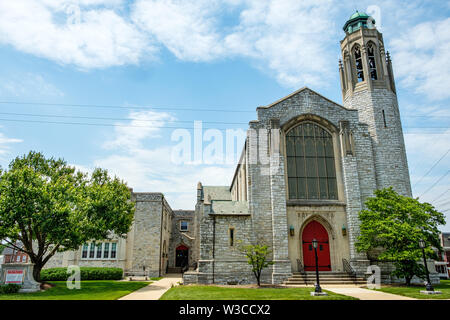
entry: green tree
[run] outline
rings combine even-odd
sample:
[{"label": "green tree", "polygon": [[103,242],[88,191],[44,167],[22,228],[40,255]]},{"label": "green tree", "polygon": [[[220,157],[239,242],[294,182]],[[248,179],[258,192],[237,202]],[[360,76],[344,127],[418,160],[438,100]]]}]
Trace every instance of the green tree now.
[{"label": "green tree", "polygon": [[[9,169],[0,173],[0,238],[10,246],[23,251],[28,254],[34,266],[33,274],[36,281],[40,281],[40,272],[42,268],[55,253],[70,250],[75,250],[87,241],[96,241],[110,238],[114,235],[124,237],[129,230],[134,216],[134,204],[131,200],[131,193],[125,183],[117,178],[111,178],[105,170],[96,168],[91,175],[77,171],[62,159],[46,159],[43,154],[31,151],[28,155],[14,159],[9,165]],[[17,240],[23,242],[23,248],[17,248],[15,244]]]},{"label": "green tree", "polygon": [[404,277],[407,285],[409,286],[414,275],[423,278],[425,273],[424,266],[417,261],[422,261],[422,252],[419,246],[419,240],[423,239],[427,244],[425,251],[427,257],[433,259],[437,258],[433,247],[441,251],[438,226],[445,224],[445,219],[443,214],[439,212],[429,203],[422,203],[418,200],[400,195],[390,188],[375,191],[375,197],[369,198],[366,202],[367,209],[363,210],[359,213],[360,225],[360,235],[356,244],[357,250],[361,252],[378,251],[378,261],[392,261],[396,267],[392,274],[400,278]]},{"label": "green tree", "polygon": [[271,252],[268,246],[264,244],[260,244],[252,245],[253,244],[246,245],[242,245],[242,242],[239,242],[238,249],[241,252],[246,256],[248,263],[252,267],[252,271],[257,281],[257,285],[260,286],[260,281],[262,270],[270,265],[274,264],[272,261],[268,261],[268,256],[269,258]]}]

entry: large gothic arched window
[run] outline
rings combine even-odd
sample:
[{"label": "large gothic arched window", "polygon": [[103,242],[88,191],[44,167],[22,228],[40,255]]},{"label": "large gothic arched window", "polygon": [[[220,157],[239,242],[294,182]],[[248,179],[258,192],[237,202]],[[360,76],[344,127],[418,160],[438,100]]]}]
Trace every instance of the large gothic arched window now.
[{"label": "large gothic arched window", "polygon": [[314,123],[308,122],[304,122],[291,129],[286,136],[286,147],[287,163],[288,181],[289,199],[308,200],[336,200],[338,196],[337,193],[337,188],[333,140],[332,135],[326,130]]}]

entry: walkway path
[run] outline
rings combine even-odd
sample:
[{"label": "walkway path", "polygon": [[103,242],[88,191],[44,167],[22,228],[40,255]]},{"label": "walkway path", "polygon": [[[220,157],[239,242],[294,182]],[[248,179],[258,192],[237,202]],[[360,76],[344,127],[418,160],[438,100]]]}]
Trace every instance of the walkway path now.
[{"label": "walkway path", "polygon": [[337,287],[333,286],[322,286],[322,288],[331,291],[335,293],[341,294],[357,298],[361,300],[416,300],[416,299],[404,296],[397,295],[383,292],[379,291],[355,287],[345,286],[347,287],[341,286]]},{"label": "walkway path", "polygon": [[120,300],[157,300],[168,290],[173,286],[178,285],[178,282],[182,281],[182,274],[166,274],[164,278],[160,280],[153,282],[147,286],[137,290],[119,299]]}]

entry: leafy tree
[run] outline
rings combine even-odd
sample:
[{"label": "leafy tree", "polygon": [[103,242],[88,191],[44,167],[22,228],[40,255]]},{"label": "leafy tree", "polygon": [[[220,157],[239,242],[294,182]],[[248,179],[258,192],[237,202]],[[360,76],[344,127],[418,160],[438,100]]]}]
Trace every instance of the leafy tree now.
[{"label": "leafy tree", "polygon": [[369,198],[366,202],[367,209],[363,210],[359,213],[360,224],[360,235],[356,244],[357,250],[361,252],[379,251],[378,261],[393,261],[396,268],[391,275],[405,278],[406,284],[409,286],[414,275],[423,278],[425,273],[424,266],[416,262],[422,261],[422,252],[419,246],[419,240],[423,239],[427,244],[425,251],[427,258],[437,259],[436,253],[432,247],[441,251],[438,226],[445,224],[445,219],[443,214],[435,210],[431,204],[420,202],[416,199],[400,195],[390,188],[375,191],[375,197]]},{"label": "leafy tree", "polygon": [[251,245],[242,245],[242,242],[239,242],[238,249],[247,257],[248,264],[252,266],[252,271],[255,276],[257,281],[257,285],[260,286],[260,281],[262,270],[268,266],[273,264],[273,262],[267,260],[271,252],[267,245],[261,244]]},{"label": "leafy tree", "polygon": [[[34,266],[33,274],[36,281],[40,281],[40,272],[42,268],[55,253],[70,250],[75,250],[87,241],[95,241],[109,238],[114,235],[124,237],[131,226],[134,214],[134,203],[130,201],[131,194],[126,184],[117,178],[110,178],[106,170],[95,169],[91,175],[77,171],[62,159],[46,159],[43,154],[31,151],[28,155],[18,157],[10,163],[9,169],[0,173],[0,238],[13,248],[19,249],[28,254]],[[15,244],[17,240],[23,242],[23,248],[17,248]]]}]

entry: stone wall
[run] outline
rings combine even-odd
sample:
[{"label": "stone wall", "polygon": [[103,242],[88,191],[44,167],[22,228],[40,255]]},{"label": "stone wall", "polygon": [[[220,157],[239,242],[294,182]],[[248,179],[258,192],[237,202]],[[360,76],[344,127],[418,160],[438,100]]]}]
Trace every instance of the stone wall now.
[{"label": "stone wall", "polygon": [[[189,260],[188,262],[191,267],[196,262],[196,258],[194,245],[195,235],[194,214],[194,210],[175,210],[171,225],[172,233],[170,241],[169,256],[169,267],[175,267],[176,259],[176,248],[181,245],[183,245],[189,248]],[[188,231],[180,231],[180,225],[181,221],[185,221],[188,222]]]}]

